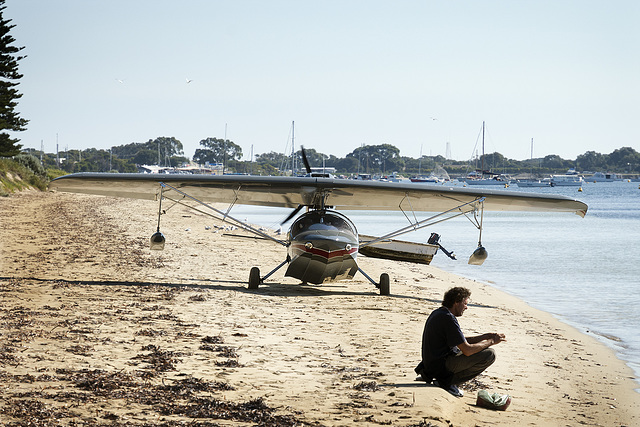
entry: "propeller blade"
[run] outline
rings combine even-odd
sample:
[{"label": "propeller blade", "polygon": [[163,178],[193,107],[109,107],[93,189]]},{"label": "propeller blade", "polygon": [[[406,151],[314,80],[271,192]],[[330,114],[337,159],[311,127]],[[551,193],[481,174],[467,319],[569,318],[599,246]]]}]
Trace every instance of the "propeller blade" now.
[{"label": "propeller blade", "polygon": [[280,223],[280,225],[283,225],[293,218],[304,206],[305,205],[298,205],[288,216],[287,218]]},{"label": "propeller blade", "polygon": [[311,168],[308,160],[303,146],[301,146],[301,151],[302,159],[306,169],[307,173],[307,174],[311,174]]}]

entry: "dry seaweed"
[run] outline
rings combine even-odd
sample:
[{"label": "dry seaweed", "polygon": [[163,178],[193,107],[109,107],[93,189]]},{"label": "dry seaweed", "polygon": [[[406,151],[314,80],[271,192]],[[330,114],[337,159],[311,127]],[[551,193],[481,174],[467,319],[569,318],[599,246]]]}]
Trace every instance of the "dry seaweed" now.
[{"label": "dry seaweed", "polygon": [[135,356],[134,359],[139,359],[149,364],[148,369],[158,372],[163,372],[176,370],[175,364],[179,362],[178,356],[182,356],[182,353],[167,350],[163,350],[152,344],[142,347],[142,351],[149,351],[149,353]]},{"label": "dry seaweed", "polygon": [[198,391],[210,391],[233,390],[235,389],[227,383],[218,381],[214,382],[208,382],[198,378],[190,377],[188,378],[176,381],[173,385],[167,386],[162,386],[162,389],[177,392],[184,395],[186,389],[193,392]]},{"label": "dry seaweed", "polygon": [[91,352],[93,351],[93,347],[86,345],[75,345],[70,347],[69,347],[65,350],[68,352],[77,355],[86,356],[90,356]]},{"label": "dry seaweed", "polygon": [[[99,425],[98,419],[92,419],[85,422],[75,422],[81,418],[66,408],[91,402],[119,399],[145,406],[145,412],[152,412],[162,416],[184,416],[190,419],[189,425],[200,426],[211,426],[216,425],[206,419],[220,419],[254,423],[259,426],[273,426],[280,427],[306,425],[320,426],[316,423],[307,423],[293,415],[279,415],[260,398],[239,403],[227,401],[210,396],[213,392],[233,390],[232,386],[223,382],[209,382],[199,378],[189,377],[178,380],[170,380],[172,384],[152,384],[143,379],[139,373],[115,372],[100,370],[80,370],[58,369],[56,377],[43,375],[36,378],[31,377],[30,382],[37,379],[65,381],[83,392],[64,390],[56,392],[41,390],[34,390],[28,393],[14,393],[12,398],[6,401],[0,413],[18,421],[6,425],[25,426]],[[98,410],[96,415],[103,420],[108,420],[110,426],[127,425],[136,426],[153,425],[179,426],[185,423],[176,421],[148,424],[121,420],[119,415],[106,411]],[[51,405],[42,400],[53,401]],[[61,407],[60,402],[69,402]]]},{"label": "dry seaweed", "polygon": [[51,425],[50,422],[54,422],[61,418],[67,418],[76,416],[76,414],[65,409],[61,409],[37,400],[30,400],[12,399],[5,403],[4,407],[0,408],[0,413],[11,417],[21,419],[26,422],[22,425],[37,426],[46,426]]},{"label": "dry seaweed", "polygon": [[481,380],[482,376],[481,374],[481,376],[474,378],[473,379],[462,384],[461,387],[464,390],[468,392],[473,392],[484,389],[489,389],[490,387],[485,383]]},{"label": "dry seaweed", "polygon": [[376,381],[363,381],[359,383],[358,383],[353,386],[353,389],[361,391],[365,391],[372,392],[377,391],[382,389],[382,387],[378,385]]},{"label": "dry seaweed", "polygon": [[201,339],[201,343],[202,342],[206,344],[223,344],[224,340],[222,336],[206,336]]},{"label": "dry seaweed", "polygon": [[217,353],[217,355],[221,357],[232,358],[238,358],[238,355],[233,347],[227,346],[213,346],[206,344],[200,346],[201,350],[211,351]]},{"label": "dry seaweed", "polygon": [[4,346],[0,347],[0,364],[4,364],[15,365],[17,364],[18,360],[15,354],[14,355],[15,350],[13,347],[7,346]]},{"label": "dry seaweed", "polygon": [[[199,398],[193,400],[186,404],[175,403],[167,404],[160,409],[160,412],[165,415],[182,415],[192,418],[208,418],[241,421],[254,423],[259,426],[298,426],[304,423],[292,415],[280,415],[274,414],[274,409],[267,406],[261,398],[256,399],[241,403],[223,401],[213,398]],[[306,423],[308,425],[319,426],[320,424],[314,423],[310,424]]]},{"label": "dry seaweed", "polygon": [[167,334],[166,331],[162,330],[155,330],[150,328],[148,329],[141,330],[136,332],[135,335],[140,336],[155,337],[159,336],[163,336]]},{"label": "dry seaweed", "polygon": [[91,371],[83,371],[75,372],[65,378],[73,382],[75,386],[83,390],[91,391],[99,395],[107,395],[108,393],[121,388],[130,388],[138,386],[138,383],[133,375],[121,372],[109,372],[101,370],[93,370]]},{"label": "dry seaweed", "polygon": [[229,359],[225,361],[216,361],[215,364],[217,366],[232,368],[240,367],[242,366],[237,360],[233,359]]},{"label": "dry seaweed", "polygon": [[202,302],[207,301],[207,299],[205,295],[201,293],[199,294],[193,295],[188,298],[190,300],[188,301],[198,302]]}]

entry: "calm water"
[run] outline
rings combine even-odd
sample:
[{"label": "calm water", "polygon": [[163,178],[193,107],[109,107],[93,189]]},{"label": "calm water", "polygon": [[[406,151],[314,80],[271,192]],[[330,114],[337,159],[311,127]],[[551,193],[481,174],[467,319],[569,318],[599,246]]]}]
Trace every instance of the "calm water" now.
[{"label": "calm water", "polygon": [[[432,231],[441,235],[440,243],[448,250],[456,253],[458,260],[454,261],[440,253],[432,260],[432,265],[463,276],[490,283],[496,287],[520,298],[535,307],[551,313],[582,331],[594,335],[611,347],[635,370],[636,377],[640,378],[640,257],[640,191],[638,182],[616,182],[612,183],[586,183],[580,193],[575,187],[535,188],[529,189],[513,186],[508,190],[567,195],[583,201],[590,206],[585,219],[573,214],[525,213],[485,213],[482,242],[490,255],[482,266],[467,265],[468,257],[477,246],[478,230],[465,218],[454,219],[402,237],[407,240],[425,241]],[[408,224],[402,214],[382,212],[347,212],[362,234],[382,235]],[[288,210],[240,206],[233,209],[236,217],[276,229]]]}]

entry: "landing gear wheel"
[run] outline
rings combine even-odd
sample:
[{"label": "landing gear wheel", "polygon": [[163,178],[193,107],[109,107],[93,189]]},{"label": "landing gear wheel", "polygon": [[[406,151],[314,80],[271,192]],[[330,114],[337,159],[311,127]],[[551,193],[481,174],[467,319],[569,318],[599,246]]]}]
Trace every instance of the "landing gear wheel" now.
[{"label": "landing gear wheel", "polygon": [[380,295],[389,295],[390,293],[390,279],[388,274],[386,273],[382,273],[380,277]]},{"label": "landing gear wheel", "polygon": [[259,285],[261,282],[260,275],[260,271],[258,267],[252,267],[250,271],[248,286],[248,289],[252,289],[253,290],[258,289]]}]

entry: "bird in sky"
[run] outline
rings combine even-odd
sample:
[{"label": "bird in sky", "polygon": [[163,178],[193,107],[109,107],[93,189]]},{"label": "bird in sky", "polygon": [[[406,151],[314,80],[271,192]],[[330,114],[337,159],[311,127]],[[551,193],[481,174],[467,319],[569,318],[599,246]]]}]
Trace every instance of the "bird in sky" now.
[{"label": "bird in sky", "polygon": [[187,78],[186,79],[186,83],[188,84],[192,82],[194,80]]}]

